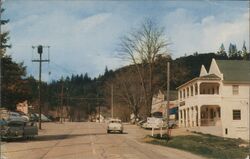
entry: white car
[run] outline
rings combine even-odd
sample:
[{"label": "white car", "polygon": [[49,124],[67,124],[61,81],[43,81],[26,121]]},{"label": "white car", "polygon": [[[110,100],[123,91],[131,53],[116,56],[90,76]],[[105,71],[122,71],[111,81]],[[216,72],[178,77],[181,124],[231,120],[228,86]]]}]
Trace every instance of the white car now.
[{"label": "white car", "polygon": [[146,122],[142,124],[142,127],[146,129],[152,129],[152,128],[156,129],[160,129],[162,127],[166,127],[166,124],[164,124],[163,119],[164,118],[149,117],[148,117]]},{"label": "white car", "polygon": [[107,128],[107,133],[114,132],[118,132],[123,133],[123,125],[121,121],[122,120],[116,119],[112,119],[110,120],[109,120]]}]

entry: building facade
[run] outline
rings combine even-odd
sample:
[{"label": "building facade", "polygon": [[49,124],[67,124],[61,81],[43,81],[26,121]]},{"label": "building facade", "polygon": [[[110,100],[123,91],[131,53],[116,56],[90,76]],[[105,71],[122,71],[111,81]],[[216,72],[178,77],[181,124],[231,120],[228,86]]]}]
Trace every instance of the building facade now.
[{"label": "building facade", "polygon": [[224,60],[217,60],[213,59],[208,72],[203,65],[201,68],[200,76],[193,79],[178,87],[179,126],[184,127],[191,131],[196,131],[225,137],[236,138],[249,139],[249,107],[250,85],[250,61]]},{"label": "building facade", "polygon": [[[159,90],[158,94],[155,94],[152,99],[152,107],[151,112],[152,116],[164,116],[166,112],[166,107],[167,109],[168,102],[166,98],[166,96],[167,92],[166,92]],[[172,119],[177,119],[178,117],[178,112],[175,113],[175,109],[176,111],[178,107],[177,94],[177,92],[175,91],[170,91],[169,111],[169,118]]]}]

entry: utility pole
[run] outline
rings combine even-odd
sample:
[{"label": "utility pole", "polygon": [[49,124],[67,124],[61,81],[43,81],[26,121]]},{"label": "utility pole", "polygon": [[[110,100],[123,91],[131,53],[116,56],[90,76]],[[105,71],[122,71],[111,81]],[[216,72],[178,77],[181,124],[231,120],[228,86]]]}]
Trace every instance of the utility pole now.
[{"label": "utility pole", "polygon": [[[39,59],[37,60],[32,60],[32,62],[39,62],[39,86],[38,84],[39,92],[39,129],[42,129],[41,122],[41,114],[42,110],[41,105],[41,78],[42,66],[42,62],[49,62],[49,59],[43,60],[42,59],[43,48],[46,46],[38,45],[40,46],[32,46],[32,48],[37,48],[37,51],[39,55]],[[50,47],[48,46],[47,46],[48,48]]]},{"label": "utility pole", "polygon": [[[2,97],[1,99],[2,95],[2,88],[1,90],[2,86],[2,53],[3,55],[2,50],[2,40],[1,42],[2,37],[1,28],[2,20],[1,16],[2,18],[2,0],[0,0],[0,107],[2,104]],[[0,159],[2,156],[2,134],[1,132],[0,141]]]},{"label": "utility pole", "polygon": [[64,84],[62,80],[61,93],[61,106],[60,113],[61,117],[60,121],[62,124],[63,120],[62,118],[63,114],[63,103],[64,89]]},{"label": "utility pole", "polygon": [[100,110],[100,103],[99,105],[99,124],[100,122],[101,115]]},{"label": "utility pole", "polygon": [[167,124],[167,130],[166,128],[167,131],[167,135],[169,131],[169,113],[170,99],[170,61],[168,61],[167,64],[167,103],[165,115]]},{"label": "utility pole", "polygon": [[111,86],[111,116],[113,119],[113,83]]}]

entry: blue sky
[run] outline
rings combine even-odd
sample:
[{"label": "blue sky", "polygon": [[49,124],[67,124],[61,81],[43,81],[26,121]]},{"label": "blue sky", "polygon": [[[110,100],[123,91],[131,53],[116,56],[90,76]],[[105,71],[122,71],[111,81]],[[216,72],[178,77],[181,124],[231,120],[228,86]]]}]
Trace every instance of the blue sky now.
[{"label": "blue sky", "polygon": [[[238,49],[241,49],[243,41],[245,40],[249,49],[249,2],[245,1],[192,1],[121,1],[102,1],[72,0],[74,1],[54,0],[49,1],[43,0],[28,0],[24,1],[12,0],[5,0],[3,6],[6,10],[3,17],[10,19],[10,23],[3,28],[10,31],[10,42],[13,47],[7,51],[17,62],[23,62],[27,67],[28,73],[37,77],[38,71],[38,64],[31,62],[31,59],[36,57],[36,53],[32,51],[31,46],[41,44],[51,46],[50,53],[51,64],[44,64],[43,70],[43,80],[48,81],[68,75],[87,72],[91,77],[95,77],[104,72],[105,66],[111,69],[116,69],[129,63],[117,58],[117,51],[120,38],[128,33],[133,28],[138,28],[145,18],[155,19],[157,23],[165,28],[166,38],[172,43],[169,48],[172,55],[175,58],[185,55],[193,54],[195,51],[202,52],[210,52],[217,51],[222,42],[227,49],[230,42],[237,44]],[[51,76],[48,75],[48,71],[51,71]]]}]

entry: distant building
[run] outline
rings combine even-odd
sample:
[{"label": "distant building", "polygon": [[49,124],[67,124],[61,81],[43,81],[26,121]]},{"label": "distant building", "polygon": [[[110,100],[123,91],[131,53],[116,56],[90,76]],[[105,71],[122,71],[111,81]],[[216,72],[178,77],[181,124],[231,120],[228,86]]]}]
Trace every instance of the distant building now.
[{"label": "distant building", "polygon": [[22,112],[26,114],[28,114],[28,104],[27,100],[21,103],[18,103],[16,106],[16,110]]},{"label": "distant building", "polygon": [[[166,110],[168,101],[167,102],[166,95],[167,93],[164,91],[159,90],[158,94],[156,94],[153,96],[152,103],[152,107],[151,114],[154,116],[163,116]],[[177,111],[178,105],[176,104],[178,104],[177,100],[178,96],[177,91],[170,91],[170,104],[169,102],[170,118],[173,119],[177,119],[178,117],[178,113],[176,113],[175,108]]]},{"label": "distant building", "polygon": [[213,59],[208,73],[204,66],[201,67],[200,76],[193,79],[178,87],[179,126],[184,127],[190,130],[213,134],[216,135],[225,137],[236,138],[249,139],[249,103],[250,81],[250,61],[224,60],[217,60]]}]

